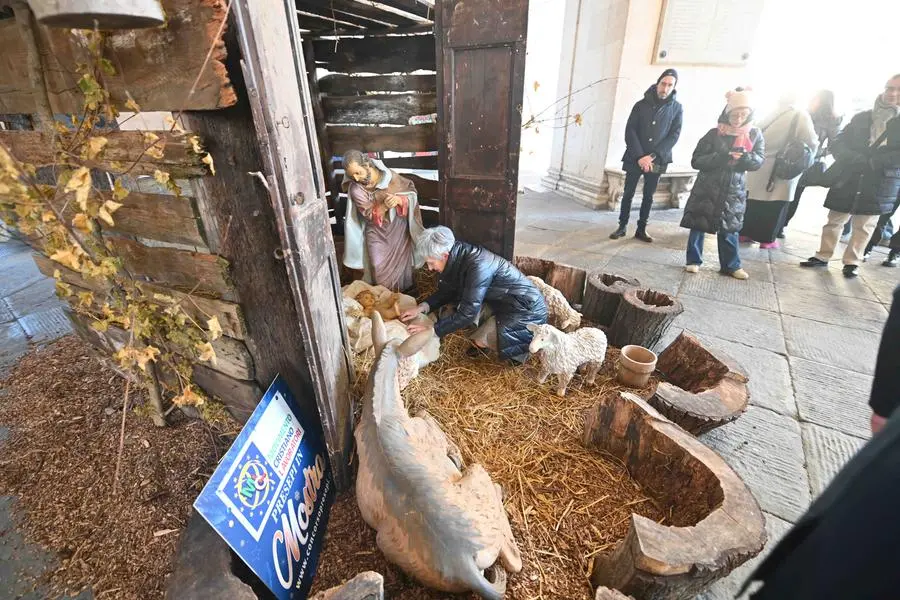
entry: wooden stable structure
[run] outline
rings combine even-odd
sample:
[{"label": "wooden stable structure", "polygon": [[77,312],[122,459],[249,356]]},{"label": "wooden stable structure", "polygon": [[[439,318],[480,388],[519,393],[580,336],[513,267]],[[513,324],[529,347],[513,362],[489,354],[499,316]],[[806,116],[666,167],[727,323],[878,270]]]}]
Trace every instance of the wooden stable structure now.
[{"label": "wooden stable structure", "polygon": [[[199,136],[216,163],[217,175],[211,176],[182,140],[172,138],[161,124],[109,133],[108,163],[93,163],[95,184],[109,185],[106,169],[140,155],[144,131],[152,130],[167,142],[164,162],[155,166],[177,178],[184,197],[176,197],[153,182],[154,163],[145,161],[121,182],[134,193],[104,235],[136,277],[172,296],[194,292],[199,312],[217,315],[226,335],[216,344],[219,366],[197,365],[194,382],[224,402],[237,417],[245,419],[276,374],[283,375],[311,414],[318,414],[339,488],[350,485],[352,411],[349,388],[352,372],[341,310],[340,265],[334,246],[341,233],[340,155],[349,148],[380,154],[393,169],[427,171],[415,177],[429,223],[447,223],[461,237],[512,258],[528,0],[302,0],[281,2],[161,0],[168,22],[160,28],[108,33],[103,50],[117,72],[105,82],[113,102],[124,112],[130,94],[149,120],[152,112],[179,113],[185,129]],[[43,80],[41,87],[29,77],[29,41],[10,13],[0,13],[0,141],[23,161],[52,167],[51,143],[30,126],[29,115],[52,111],[58,118],[81,110],[74,64],[85,57],[85,37],[75,31],[48,28],[31,23]],[[101,337],[76,320],[76,328],[107,353],[121,343],[114,330]],[[64,280],[77,287],[92,288],[92,283],[61,269]],[[46,274],[59,267],[38,254],[35,259]]]}]

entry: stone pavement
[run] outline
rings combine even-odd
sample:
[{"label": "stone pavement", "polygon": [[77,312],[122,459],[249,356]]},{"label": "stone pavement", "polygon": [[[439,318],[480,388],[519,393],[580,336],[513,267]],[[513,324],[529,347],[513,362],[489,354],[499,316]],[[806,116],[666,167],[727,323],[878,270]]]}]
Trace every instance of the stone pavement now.
[{"label": "stone pavement", "polygon": [[[10,237],[0,228],[0,380],[7,376],[14,363],[34,345],[46,344],[70,332],[69,322],[62,309],[64,302],[55,297],[54,280],[44,277],[37,269],[26,246]],[[0,496],[0,600],[38,600],[48,597],[42,586],[35,586],[41,575],[55,568],[57,564],[56,558],[45,550],[26,541],[18,529],[14,497]],[[0,442],[9,432],[0,424]],[[5,396],[5,390],[0,389],[0,401],[13,401]],[[86,591],[78,596],[79,600],[90,598],[90,593]]]},{"label": "stone pavement", "polygon": [[[637,277],[643,285],[677,295],[686,308],[659,347],[667,345],[684,328],[696,334],[702,341],[733,356],[750,374],[751,406],[738,420],[701,436],[746,480],[766,515],[770,549],[869,436],[867,403],[881,330],[888,314],[893,290],[900,282],[900,270],[880,266],[884,256],[879,248],[870,263],[861,266],[861,277],[849,281],[842,276],[839,261],[822,270],[801,269],[797,263],[814,253],[825,216],[821,189],[809,188],[780,250],[760,250],[757,246],[741,245],[742,262],[752,278],[743,282],[719,274],[715,236],[707,236],[703,267],[698,275],[683,272],[687,231],[679,227],[681,210],[653,211],[648,230],[656,241],[650,245],[628,237],[613,242],[607,238],[617,225],[617,214],[587,209],[556,193],[527,190],[519,196],[515,254],[555,260],[583,268],[607,270]],[[757,559],[742,567],[699,597],[703,600],[732,599]],[[637,215],[634,211],[628,233],[633,236]]]}]

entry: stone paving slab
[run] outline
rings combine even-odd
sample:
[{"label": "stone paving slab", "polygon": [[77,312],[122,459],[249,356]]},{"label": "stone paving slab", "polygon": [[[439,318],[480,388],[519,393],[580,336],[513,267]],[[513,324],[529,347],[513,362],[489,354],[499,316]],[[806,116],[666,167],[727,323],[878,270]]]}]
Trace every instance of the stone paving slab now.
[{"label": "stone paving slab", "polygon": [[697,334],[698,339],[706,346],[722,351],[733,358],[747,372],[749,379],[750,404],[763,407],[787,416],[797,417],[797,407],[791,382],[791,374],[787,357],[771,351],[725,340],[707,335]]},{"label": "stone paving slab", "polygon": [[752,406],[736,420],[702,435],[698,438],[718,452],[723,458],[744,480],[763,509],[785,520],[794,522],[804,513],[810,502],[810,493],[799,426],[796,420],[763,408]]},{"label": "stone paving slab", "polygon": [[880,334],[888,315],[888,311],[881,302],[822,293],[820,289],[792,286],[778,286],[778,303],[783,314],[807,318],[817,321],[868,330]]},{"label": "stone paving slab", "polygon": [[865,444],[866,440],[816,425],[807,423],[802,423],[801,428],[804,449],[807,459],[807,466],[811,491],[814,498],[821,494],[833,478],[841,469],[858,451]]},{"label": "stone paving slab", "polygon": [[25,332],[17,322],[14,321],[6,324],[0,324],[0,378],[5,377],[18,359],[28,351],[28,341]]},{"label": "stone paving slab", "polygon": [[843,276],[839,267],[835,268],[804,268],[797,265],[783,264],[772,264],[772,266],[777,290],[785,286],[801,287],[807,289],[823,290],[829,294],[859,298],[874,301],[880,300],[861,278],[848,279]]},{"label": "stone paving slab", "polygon": [[15,320],[15,316],[12,311],[3,298],[0,298],[0,324],[8,323]]},{"label": "stone paving slab", "polygon": [[[766,529],[768,537],[767,543],[759,555],[739,567],[726,577],[716,582],[706,591],[698,596],[696,600],[732,600],[736,598],[738,592],[746,580],[786,533],[790,530],[792,524],[772,514],[764,512],[764,516],[766,520]],[[749,597],[749,593],[744,593],[739,600],[744,600]]]},{"label": "stone paving slab", "polygon": [[3,258],[0,262],[0,297],[5,297],[45,278],[37,269],[29,252],[18,252]]},{"label": "stone paving slab", "polygon": [[523,228],[516,231],[516,241],[532,244],[543,245],[555,245],[562,241],[563,236],[558,231],[554,231],[547,229],[540,229],[533,226],[527,226]]},{"label": "stone paving slab", "polygon": [[526,243],[516,240],[514,247],[514,256],[526,256],[536,258],[542,257],[552,246],[547,245]]},{"label": "stone paving slab", "polygon": [[777,313],[735,305],[684,294],[679,296],[685,307],[685,312],[677,318],[675,324],[695,332],[784,354],[786,349],[780,318]]},{"label": "stone paving slab", "polygon": [[62,307],[58,307],[43,312],[30,314],[18,320],[31,343],[48,343],[71,332],[71,324]]},{"label": "stone paving slab", "polygon": [[[750,280],[741,281],[727,275],[707,270],[702,270],[698,273],[685,275],[679,294],[687,294],[698,297],[725,302],[747,307],[773,311],[778,311],[778,301],[776,297],[774,284],[764,281],[757,281],[751,276]],[[762,264],[767,270],[769,265]]]},{"label": "stone paving slab", "polygon": [[799,415],[801,420],[827,427],[862,438],[868,438],[870,433],[870,418],[871,412],[868,403],[873,377],[828,365],[791,357],[790,364]]},{"label": "stone paving slab", "polygon": [[609,260],[605,267],[608,271],[636,277],[644,287],[671,294],[677,294],[679,288],[683,278],[682,268],[665,266],[634,259],[620,255],[616,255]]},{"label": "stone paving slab", "polygon": [[552,260],[564,264],[584,269],[588,272],[604,268],[612,256],[576,250],[568,248],[552,247],[545,252],[541,258]]},{"label": "stone paving slab", "polygon": [[653,244],[648,244],[643,242],[635,241],[622,246],[618,252],[617,256],[635,260],[640,260],[645,262],[668,266],[675,266],[681,268],[685,265],[686,258],[684,249],[674,249],[663,247],[654,242]]},{"label": "stone paving slab", "polygon": [[62,306],[65,302],[56,296],[55,287],[55,280],[48,278],[44,278],[6,297],[5,301],[16,318],[21,318],[27,315],[45,311]]},{"label": "stone paving slab", "polygon": [[900,283],[900,269],[894,269],[893,272],[897,276],[891,280],[883,277],[872,276],[867,273],[868,269],[866,269],[861,276],[861,277],[869,287],[878,300],[888,307],[893,303],[893,295],[894,291]]},{"label": "stone paving slab", "polygon": [[829,365],[833,365],[860,373],[873,374],[880,337],[880,333],[855,329],[845,326],[836,325],[785,315],[783,319],[788,351],[790,355]]}]

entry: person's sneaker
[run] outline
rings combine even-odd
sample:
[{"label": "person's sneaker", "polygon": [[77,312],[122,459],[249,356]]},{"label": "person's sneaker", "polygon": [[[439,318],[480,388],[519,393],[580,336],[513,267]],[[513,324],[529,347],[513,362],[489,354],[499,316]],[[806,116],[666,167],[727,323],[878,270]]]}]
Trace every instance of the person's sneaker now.
[{"label": "person's sneaker", "polygon": [[779,242],[775,241],[771,241],[773,242],[761,243],[759,244],[759,248],[762,249],[776,249],[780,247],[780,246]]},{"label": "person's sneaker", "polygon": [[862,258],[862,262],[868,262],[869,259],[871,255],[871,251],[867,252],[865,252]]},{"label": "person's sneaker", "polygon": [[853,278],[858,277],[858,265],[845,265],[843,268],[843,275],[847,278]]},{"label": "person's sneaker", "polygon": [[613,240],[620,239],[626,235],[626,227],[621,225],[611,234],[610,234],[609,238]]},{"label": "person's sneaker", "polygon": [[648,235],[644,229],[638,229],[635,234],[634,238],[647,243],[653,243],[653,238],[649,235]]},{"label": "person's sneaker", "polygon": [[785,239],[785,234],[783,230],[782,230],[776,235],[777,239]]},{"label": "person's sneaker", "polygon": [[690,264],[685,266],[684,271],[690,273],[698,273],[700,269],[700,266],[696,264]]},{"label": "person's sneaker", "polygon": [[749,279],[749,275],[746,271],[741,268],[736,270],[729,273],[733,278],[740,280],[745,280]]},{"label": "person's sneaker", "polygon": [[805,261],[799,263],[801,267],[827,267],[828,263],[816,257],[811,257]]},{"label": "person's sneaker", "polygon": [[883,261],[882,266],[889,267],[898,267],[898,253],[892,250],[889,253],[888,257]]}]

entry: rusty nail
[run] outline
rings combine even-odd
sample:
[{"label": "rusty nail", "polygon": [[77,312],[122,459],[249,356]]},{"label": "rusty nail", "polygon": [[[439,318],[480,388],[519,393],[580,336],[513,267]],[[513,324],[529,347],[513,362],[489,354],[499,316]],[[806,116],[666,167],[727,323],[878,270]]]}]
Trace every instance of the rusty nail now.
[{"label": "rusty nail", "polygon": [[276,248],[273,253],[275,259],[278,260],[284,260],[284,255],[285,257],[283,250],[280,248]]}]

